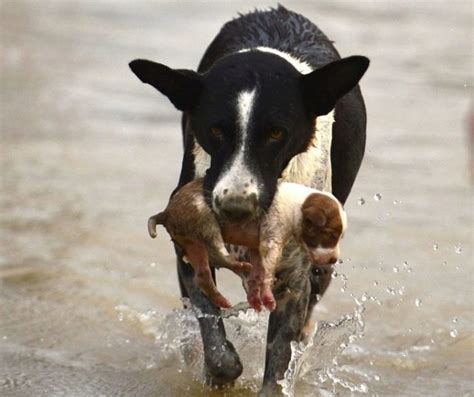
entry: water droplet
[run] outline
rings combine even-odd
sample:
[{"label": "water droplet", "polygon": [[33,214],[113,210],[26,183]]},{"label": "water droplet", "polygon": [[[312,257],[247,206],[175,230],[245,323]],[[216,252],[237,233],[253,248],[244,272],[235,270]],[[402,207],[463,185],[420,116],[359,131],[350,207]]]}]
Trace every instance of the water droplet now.
[{"label": "water droplet", "polygon": [[450,331],[450,335],[452,338],[456,338],[459,334],[457,329],[453,329]]},{"label": "water droplet", "polygon": [[411,268],[407,268],[407,272],[409,273],[413,272],[413,269]]},{"label": "water droplet", "polygon": [[360,205],[364,205],[365,203],[365,199],[361,197],[361,198],[358,199],[357,203]]},{"label": "water droplet", "polygon": [[399,268],[396,266],[393,267],[393,272],[396,273],[400,272],[399,271]]},{"label": "water droplet", "polygon": [[386,288],[386,292],[392,295],[395,295],[395,291],[394,288],[388,287]]},{"label": "water droplet", "polygon": [[413,332],[413,329],[412,328],[408,328],[408,332],[411,333]]},{"label": "water droplet", "polygon": [[458,322],[458,318],[456,317],[454,317],[452,321],[453,323],[457,323]]},{"label": "water droplet", "polygon": [[417,307],[421,307],[422,303],[422,300],[420,298],[416,298],[415,301],[415,306]]},{"label": "water droplet", "polygon": [[127,339],[126,338],[125,343],[129,344],[131,342],[129,341],[131,340]]},{"label": "water droplet", "polygon": [[378,375],[374,375],[374,380],[379,381],[380,381],[381,377]]},{"label": "water droplet", "polygon": [[401,295],[405,294],[404,293],[405,288],[403,287],[402,287],[398,290],[398,294]]},{"label": "water droplet", "polygon": [[374,363],[371,359],[369,362],[370,367],[371,366],[375,365],[374,364]]},{"label": "water droplet", "polygon": [[394,205],[398,205],[400,202],[401,201],[395,200],[393,202]]},{"label": "water droplet", "polygon": [[151,269],[152,268],[156,267],[156,263],[154,262],[150,264]]},{"label": "water droplet", "polygon": [[368,386],[364,383],[363,382],[360,386],[360,391],[363,393],[367,393],[368,391]]},{"label": "water droplet", "polygon": [[462,252],[462,248],[460,243],[458,243],[454,248],[456,253],[459,254]]},{"label": "water droplet", "polygon": [[439,247],[437,243],[434,243],[433,246],[433,250],[436,251],[437,251]]},{"label": "water droplet", "polygon": [[373,283],[374,286],[378,286],[379,282],[375,280]]},{"label": "water droplet", "polygon": [[9,337],[5,335],[1,338],[4,340],[7,340],[8,338]]},{"label": "water droplet", "polygon": [[382,197],[380,193],[375,193],[373,197],[375,201],[380,201]]}]

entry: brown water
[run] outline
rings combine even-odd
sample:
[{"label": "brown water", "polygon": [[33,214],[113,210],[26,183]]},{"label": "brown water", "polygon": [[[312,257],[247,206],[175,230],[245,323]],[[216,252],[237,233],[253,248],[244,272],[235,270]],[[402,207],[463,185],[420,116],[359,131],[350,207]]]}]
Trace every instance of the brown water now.
[{"label": "brown water", "polygon": [[[1,1],[1,113],[0,396],[153,396],[210,395],[210,391],[202,384],[202,350],[194,312],[181,309],[172,246],[163,232],[156,241],[148,238],[145,225],[148,216],[164,206],[178,176],[181,152],[179,114],[149,86],[141,85],[128,69],[128,60],[144,56],[177,67],[194,67],[223,22],[256,5],[250,2],[51,1]],[[473,275],[473,199],[467,171],[468,149],[465,131],[472,90],[472,2],[368,2],[295,2],[286,5],[308,16],[328,34],[343,55],[359,53],[371,57],[371,68],[362,83],[369,115],[367,156],[347,206],[350,226],[343,245],[343,263],[337,266],[338,275],[316,311],[319,327],[306,350],[297,345],[283,387],[298,396],[368,395],[373,396],[474,396]],[[234,388],[211,393],[230,396],[254,395],[262,380],[266,314],[247,312],[226,320],[230,337],[240,352],[246,370]],[[223,270],[219,275],[221,289],[236,303],[244,299],[238,280]]]}]

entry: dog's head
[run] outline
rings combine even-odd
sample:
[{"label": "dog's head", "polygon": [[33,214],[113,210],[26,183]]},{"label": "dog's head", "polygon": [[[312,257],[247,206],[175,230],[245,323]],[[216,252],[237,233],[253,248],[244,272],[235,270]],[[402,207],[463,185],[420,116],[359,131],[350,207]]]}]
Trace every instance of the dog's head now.
[{"label": "dog's head", "polygon": [[204,75],[188,70],[172,69],[164,65],[145,60],[134,60],[129,66],[142,82],[150,84],[168,97],[178,110],[187,112],[196,140],[211,157],[211,165],[206,175],[204,187],[212,193],[212,205],[218,216],[233,221],[243,221],[256,216],[270,206],[275,193],[278,179],[288,163],[294,156],[306,150],[313,137],[316,117],[331,112],[338,99],[355,87],[368,67],[368,58],[355,56],[333,62],[308,74],[301,74],[292,64],[282,57],[272,53],[253,50],[234,54],[221,58]]}]

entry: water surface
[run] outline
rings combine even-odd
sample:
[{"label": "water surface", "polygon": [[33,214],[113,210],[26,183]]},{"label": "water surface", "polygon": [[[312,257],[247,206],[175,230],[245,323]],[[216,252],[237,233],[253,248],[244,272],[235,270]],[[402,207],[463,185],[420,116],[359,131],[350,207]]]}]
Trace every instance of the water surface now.
[{"label": "water surface", "polygon": [[[150,87],[142,85],[128,70],[127,62],[137,57],[155,59],[173,67],[193,68],[223,22],[255,7],[253,2],[50,1],[1,1],[1,81],[0,396],[152,396],[209,395],[210,391],[202,384],[202,349],[194,310],[181,308],[171,243],[163,232],[153,241],[146,233],[146,218],[163,207],[178,178],[181,153],[179,113]],[[472,190],[468,181],[466,127],[472,89],[472,2],[466,2],[296,1],[286,5],[312,19],[333,39],[342,55],[365,54],[373,61],[362,83],[369,115],[367,154],[347,207],[350,225],[343,246],[343,263],[337,266],[338,275],[314,314],[319,326],[308,348],[294,345],[294,357],[283,385],[298,396],[368,395],[375,396],[469,396],[473,394],[473,209]],[[234,388],[211,394],[233,396],[255,395],[262,380],[267,315],[248,312],[226,320],[229,336],[240,353],[246,370]],[[244,299],[240,284],[230,273],[219,272],[220,289],[236,304]]]}]

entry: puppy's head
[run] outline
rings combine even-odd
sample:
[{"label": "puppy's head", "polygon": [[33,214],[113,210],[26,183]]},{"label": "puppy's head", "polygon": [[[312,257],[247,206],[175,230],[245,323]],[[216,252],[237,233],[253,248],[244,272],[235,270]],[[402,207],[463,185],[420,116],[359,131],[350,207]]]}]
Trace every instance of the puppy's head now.
[{"label": "puppy's head", "polygon": [[346,227],[346,214],[336,199],[328,195],[320,193],[313,193],[307,197],[301,208],[302,214],[301,237],[313,262],[316,264],[323,265],[333,263],[338,259],[340,253],[339,248],[339,242],[343,235]]},{"label": "puppy's head", "polygon": [[315,117],[331,112],[339,98],[355,87],[369,65],[367,58],[356,56],[333,62],[308,74],[302,74],[287,59],[274,53],[257,50],[250,50],[225,56],[213,64],[210,69],[201,74],[188,70],[171,69],[164,65],[144,60],[136,60],[130,63],[131,69],[142,81],[151,85],[169,98],[176,108],[186,112],[197,142],[211,157],[210,167],[207,171],[204,186],[205,190],[212,192],[210,199],[218,217],[232,221],[244,221],[257,216],[269,207],[275,193],[278,179],[292,157],[306,150],[314,134]]}]

